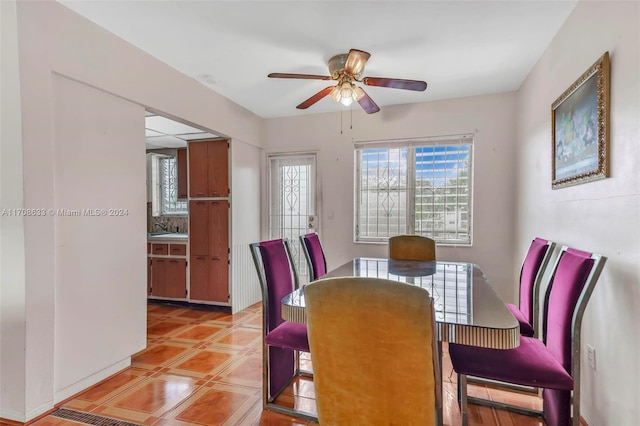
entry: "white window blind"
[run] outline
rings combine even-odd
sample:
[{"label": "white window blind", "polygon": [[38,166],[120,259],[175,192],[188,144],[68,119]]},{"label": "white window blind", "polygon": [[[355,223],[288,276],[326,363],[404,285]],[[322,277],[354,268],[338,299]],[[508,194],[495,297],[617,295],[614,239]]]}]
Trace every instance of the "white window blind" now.
[{"label": "white window blind", "polygon": [[176,158],[159,154],[152,154],[152,159],[151,163],[152,169],[152,183],[154,188],[152,204],[153,216],[188,215],[188,207],[186,201],[178,201],[177,186],[177,163]]},{"label": "white window blind", "polygon": [[452,137],[440,137],[406,141],[362,142],[355,144],[356,170],[356,200],[355,235],[356,241],[385,241],[391,236],[402,234],[414,234],[427,236],[443,244],[471,244],[472,168],[472,138],[470,134]]}]

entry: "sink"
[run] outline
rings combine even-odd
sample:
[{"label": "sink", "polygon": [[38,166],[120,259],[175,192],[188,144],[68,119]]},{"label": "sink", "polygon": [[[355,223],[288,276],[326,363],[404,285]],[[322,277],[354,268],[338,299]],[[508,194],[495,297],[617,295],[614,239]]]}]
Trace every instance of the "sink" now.
[{"label": "sink", "polygon": [[151,232],[153,233],[148,233],[148,238],[167,239],[186,239],[188,238],[188,234],[184,233],[176,233],[156,232]]}]

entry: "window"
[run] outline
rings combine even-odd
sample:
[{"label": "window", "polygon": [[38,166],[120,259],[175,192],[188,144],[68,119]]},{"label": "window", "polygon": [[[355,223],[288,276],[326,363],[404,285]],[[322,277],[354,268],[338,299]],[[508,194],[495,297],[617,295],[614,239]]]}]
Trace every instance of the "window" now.
[{"label": "window", "polygon": [[178,201],[177,196],[178,192],[177,187],[177,158],[158,154],[151,154],[151,174],[154,188],[152,202],[153,212],[153,216],[188,215],[187,201]]},{"label": "window", "polygon": [[356,187],[355,230],[356,241],[365,242],[385,241],[391,236],[402,234],[414,234],[427,236],[442,244],[471,244],[472,158],[472,135],[381,143],[359,143],[355,144],[356,168],[355,183]]}]

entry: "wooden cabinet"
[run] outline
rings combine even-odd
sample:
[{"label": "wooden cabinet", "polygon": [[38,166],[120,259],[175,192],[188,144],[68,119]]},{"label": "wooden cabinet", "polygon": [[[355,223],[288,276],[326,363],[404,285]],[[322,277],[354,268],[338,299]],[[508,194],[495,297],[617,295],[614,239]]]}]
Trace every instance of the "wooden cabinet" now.
[{"label": "wooden cabinet", "polygon": [[151,243],[151,254],[148,260],[148,278],[147,282],[148,286],[148,294],[153,297],[180,299],[185,299],[187,295],[187,271],[186,244],[170,243]]},{"label": "wooden cabinet", "polygon": [[226,140],[208,141],[190,142],[188,146],[189,152],[189,196],[192,198],[209,198],[220,197],[224,198],[229,196],[229,142]]},{"label": "wooden cabinet", "polygon": [[151,290],[150,294],[154,296],[159,296],[163,297],[164,293],[166,293],[168,285],[167,270],[167,264],[166,259],[162,258],[152,258],[151,263],[152,274],[151,285]]},{"label": "wooden cabinet", "polygon": [[229,202],[225,200],[192,200],[189,204],[190,213],[189,220],[190,242],[190,299],[206,301],[229,303]]},{"label": "wooden cabinet", "polygon": [[208,186],[208,142],[191,142],[188,144],[189,156],[189,196],[193,198],[200,198],[207,197],[209,193]]},{"label": "wooden cabinet", "polygon": [[189,301],[217,302],[226,304],[230,302],[229,281],[229,195],[229,142],[226,140],[190,141],[188,145],[189,169],[189,256],[190,264]]},{"label": "wooden cabinet", "polygon": [[164,243],[153,243],[152,246],[152,254],[155,255],[168,255],[168,244]]},{"label": "wooden cabinet", "polygon": [[151,271],[152,259],[148,257],[147,260],[147,293],[148,295],[151,294]]},{"label": "wooden cabinet", "polygon": [[170,255],[175,256],[186,256],[186,244],[170,244],[169,247],[169,251]]},{"label": "wooden cabinet", "polygon": [[191,264],[190,268],[191,272],[190,276],[191,290],[190,298],[194,300],[224,302],[229,302],[228,283],[228,265],[227,256],[222,257],[214,256],[191,256],[190,260]]},{"label": "wooden cabinet", "polygon": [[182,148],[177,150],[177,158],[176,162],[177,168],[177,198],[182,200],[187,198],[188,191],[187,190],[188,186],[187,181],[188,172],[187,174],[187,148]]},{"label": "wooden cabinet", "polygon": [[172,298],[183,298],[187,296],[186,283],[187,259],[179,259],[169,258],[167,261],[167,287],[160,290],[164,293],[155,295]]},{"label": "wooden cabinet", "polygon": [[190,251],[190,255],[208,255],[209,239],[208,208],[208,201],[205,200],[189,201],[189,229]]}]

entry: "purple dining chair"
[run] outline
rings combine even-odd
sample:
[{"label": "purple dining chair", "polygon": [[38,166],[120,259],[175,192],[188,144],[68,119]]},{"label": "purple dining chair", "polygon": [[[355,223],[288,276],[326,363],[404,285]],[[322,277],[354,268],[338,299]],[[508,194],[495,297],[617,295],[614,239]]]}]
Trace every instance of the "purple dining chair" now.
[{"label": "purple dining chair", "polygon": [[276,404],[275,400],[297,375],[303,374],[299,366],[299,352],[310,352],[306,325],[282,320],[281,301],[283,297],[298,288],[298,279],[291,255],[291,250],[287,239],[279,239],[251,244],[250,247],[262,290],[263,340],[263,408],[285,414],[305,417],[312,420],[316,417],[312,414],[299,411],[292,408]]},{"label": "purple dining chair", "polygon": [[299,236],[301,245],[302,246],[310,273],[309,280],[314,281],[320,278],[327,273],[327,268],[325,255],[319,239],[318,234],[315,232]]},{"label": "purple dining chair", "polygon": [[538,321],[540,309],[539,302],[540,287],[545,270],[548,264],[556,243],[539,238],[535,238],[532,242],[525,257],[521,268],[519,292],[519,305],[507,304],[508,308],[519,322],[521,335],[531,337],[539,337],[539,332]]},{"label": "purple dining chair", "polygon": [[[467,424],[467,401],[482,405],[486,405],[526,414],[544,417],[549,426],[580,425],[580,336],[582,320],[588,301],[606,261],[606,257],[565,247],[561,250],[555,265],[550,285],[542,340],[532,337],[520,336],[520,347],[508,350],[498,350],[453,344],[449,344],[449,352],[453,366],[459,377],[458,382],[463,425]],[[521,385],[542,388],[543,412],[475,398],[467,398],[467,375]]]}]

